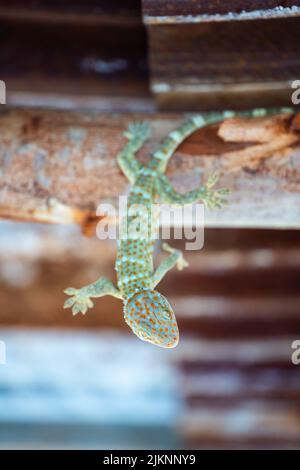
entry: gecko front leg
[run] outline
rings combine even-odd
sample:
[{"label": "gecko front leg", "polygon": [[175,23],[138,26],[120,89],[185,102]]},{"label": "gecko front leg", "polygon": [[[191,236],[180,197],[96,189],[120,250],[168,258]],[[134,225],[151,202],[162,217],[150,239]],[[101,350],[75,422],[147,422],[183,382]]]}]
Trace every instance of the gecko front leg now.
[{"label": "gecko front leg", "polygon": [[181,270],[188,266],[188,262],[184,258],[181,250],[170,247],[167,243],[163,243],[162,248],[171,254],[164,260],[161,263],[156,270],[152,278],[152,284],[153,290],[159,282],[160,282],[167,272],[173,268],[176,264],[178,270]]},{"label": "gecko front leg", "polygon": [[67,288],[64,292],[71,297],[64,302],[64,308],[72,308],[73,316],[80,312],[83,314],[87,313],[88,308],[92,308],[94,305],[90,297],[101,297],[106,295],[110,295],[122,299],[122,296],[120,292],[109,279],[102,277],[93,283],[85,286],[79,289],[73,288]]},{"label": "gecko front leg", "polygon": [[129,125],[128,130],[124,132],[124,136],[129,140],[117,157],[119,165],[125,175],[131,184],[134,184],[137,176],[142,167],[142,166],[136,159],[134,155],[143,145],[146,140],[150,137],[150,129],[147,123],[143,122],[134,122]]}]

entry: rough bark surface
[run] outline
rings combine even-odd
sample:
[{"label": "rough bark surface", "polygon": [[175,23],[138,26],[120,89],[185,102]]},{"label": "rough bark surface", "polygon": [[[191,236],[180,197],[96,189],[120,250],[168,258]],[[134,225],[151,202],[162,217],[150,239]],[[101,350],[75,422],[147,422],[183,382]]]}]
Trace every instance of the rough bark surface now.
[{"label": "rough bark surface", "polygon": [[[139,153],[140,160],[146,162],[152,150],[156,148],[163,137],[185,119],[187,115],[153,114],[135,115],[123,114],[115,115],[30,109],[13,109],[2,112],[0,116],[0,217],[5,218],[54,223],[77,223],[89,228],[90,222],[97,221],[96,212],[98,205],[103,202],[114,201],[128,190],[128,183],[117,165],[116,156],[126,141],[123,132],[132,120],[148,120],[152,130],[152,138]],[[212,211],[206,214],[206,224],[210,226],[245,227],[300,227],[300,173],[299,114],[247,120],[232,119],[196,132],[181,145],[171,159],[167,172],[178,191],[186,191],[198,185],[214,172],[220,173],[219,186],[231,188],[232,192],[227,206],[221,210]]]}]

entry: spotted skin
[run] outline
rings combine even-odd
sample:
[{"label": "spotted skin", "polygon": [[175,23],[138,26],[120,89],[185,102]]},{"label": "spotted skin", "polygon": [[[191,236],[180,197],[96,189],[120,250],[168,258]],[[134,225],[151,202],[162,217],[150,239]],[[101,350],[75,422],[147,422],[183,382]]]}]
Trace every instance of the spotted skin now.
[{"label": "spotted skin", "polygon": [[126,322],[132,330],[140,339],[165,348],[173,348],[178,344],[179,336],[178,328],[175,316],[171,306],[165,297],[154,290],[146,290],[135,293],[126,304],[124,315]]},{"label": "spotted skin", "polygon": [[[182,206],[201,200],[210,208],[221,207],[226,200],[227,190],[213,189],[217,179],[214,175],[202,187],[184,194],[177,194],[164,173],[169,159],[177,147],[183,140],[197,129],[233,116],[254,117],[294,111],[288,108],[245,111],[236,113],[229,111],[199,115],[193,117],[176,130],[170,133],[155,152],[147,165],[143,167],[133,156],[150,136],[149,126],[144,122],[132,123],[124,134],[127,139],[127,143],[118,156],[118,163],[125,175],[133,186],[130,192],[127,203],[127,214],[121,222],[121,235],[127,234],[118,241],[118,253],[115,267],[117,274],[117,287],[109,280],[102,277],[93,283],[79,289],[71,288],[66,289],[65,293],[70,296],[64,304],[64,308],[71,308],[74,315],[80,312],[85,314],[88,309],[93,307],[92,297],[98,297],[109,295],[122,299],[124,304],[124,319],[134,333],[142,340],[164,348],[172,348],[178,344],[179,334],[176,319],[172,308],[167,300],[154,289],[168,271],[175,266],[180,270],[187,266],[181,251],[175,249],[164,243],[162,248],[170,254],[154,271],[153,264],[153,236],[156,230],[155,215],[152,210],[152,204],[158,202]],[[135,230],[132,234],[132,226]]]}]

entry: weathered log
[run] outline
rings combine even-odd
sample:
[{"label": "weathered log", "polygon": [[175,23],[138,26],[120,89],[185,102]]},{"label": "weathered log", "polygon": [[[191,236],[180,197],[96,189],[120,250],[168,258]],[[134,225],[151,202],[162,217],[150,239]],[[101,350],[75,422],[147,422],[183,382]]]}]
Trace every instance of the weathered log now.
[{"label": "weathered log", "polygon": [[[116,156],[126,141],[123,132],[132,120],[147,120],[150,124],[153,136],[140,152],[139,157],[143,163],[147,161],[151,152],[168,132],[180,124],[186,116],[158,114],[142,115],[115,115],[37,110],[5,109],[0,116],[0,153],[1,163],[0,186],[0,216],[4,218],[57,223],[78,223],[85,227],[100,219],[96,217],[97,206],[102,202],[117,201],[118,196],[126,191],[128,183],[118,167]],[[299,116],[287,115],[251,120],[232,120],[220,125],[208,127],[196,132],[179,147],[170,161],[168,172],[177,190],[183,192],[199,185],[214,171],[220,174],[219,186],[231,188],[232,192],[228,206],[220,210],[211,211],[206,214],[206,226],[245,227],[300,227],[300,217]]]}]

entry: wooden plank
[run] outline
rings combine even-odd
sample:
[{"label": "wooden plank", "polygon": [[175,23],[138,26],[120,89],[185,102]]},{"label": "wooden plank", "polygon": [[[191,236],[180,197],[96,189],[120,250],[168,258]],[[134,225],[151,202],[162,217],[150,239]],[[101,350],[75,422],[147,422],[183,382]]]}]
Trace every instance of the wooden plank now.
[{"label": "wooden plank", "polygon": [[67,2],[51,5],[47,2],[40,2],[24,6],[20,1],[0,6],[0,23],[1,33],[0,56],[0,76],[7,84],[7,103],[12,105],[27,106],[48,106],[58,108],[97,109],[103,111],[147,111],[151,107],[148,86],[146,35],[142,22],[138,2],[115,2],[110,6],[103,2]]},{"label": "wooden plank", "polygon": [[[33,16],[41,12],[60,12],[62,15],[70,13],[79,14],[86,14],[91,16],[104,14],[125,15],[138,16],[140,11],[140,0],[114,0],[114,2],[108,2],[105,0],[66,0],[60,1],[38,0],[29,0],[26,2],[27,10],[31,12]],[[17,18],[19,13],[24,11],[24,2],[21,0],[1,0],[1,6],[4,11],[9,11],[14,10]]]},{"label": "wooden plank", "polygon": [[160,108],[167,110],[197,110],[233,108],[246,108],[250,106],[261,106],[288,105],[291,101],[291,84],[300,74],[299,50],[300,28],[300,17],[264,21],[199,23],[148,25],[150,52],[151,87]]},{"label": "wooden plank", "polygon": [[143,7],[145,22],[151,24],[195,22],[215,21],[253,19],[261,18],[264,19],[294,16],[300,14],[300,2],[291,0],[283,2],[278,0],[269,0],[262,2],[258,0],[243,1],[239,0],[233,0],[222,2],[215,0],[209,2],[202,0],[195,1],[189,0],[143,0]]},{"label": "wooden plank", "polygon": [[230,108],[243,108],[254,106],[288,105],[291,100],[291,84],[300,74],[299,49],[300,2],[289,2],[271,1],[263,2],[255,1],[242,2],[238,0],[223,2],[215,1],[211,2],[182,0],[143,0],[144,21],[148,28],[150,52],[151,87],[159,107],[166,110],[198,110]]},{"label": "wooden plank", "polygon": [[244,296],[240,296],[238,279],[235,286],[238,292],[219,297],[217,292],[210,297],[202,296],[191,296],[175,297],[169,293],[168,297],[172,305],[176,306],[176,315],[180,329],[182,335],[215,340],[224,339],[231,341],[237,339],[254,339],[265,338],[266,334],[278,338],[290,336],[300,337],[300,298],[296,296],[287,297],[286,295],[274,297],[267,297],[257,294],[250,299]]},{"label": "wooden plank", "polygon": [[0,8],[0,20],[15,22],[47,24],[81,25],[95,26],[102,27],[107,25],[112,26],[134,27],[139,26],[141,22],[139,12],[138,10],[131,12],[122,10],[103,12],[103,10],[97,9],[90,11],[61,11],[61,9],[37,9],[31,10],[27,8],[26,9],[21,7],[17,8],[10,6],[5,7],[1,5]]},{"label": "wooden plank", "polygon": [[[271,296],[276,292],[276,297],[285,296],[295,296],[299,293],[300,265],[292,269],[276,267],[272,267],[256,270],[249,270],[245,267],[231,271],[223,272],[218,270],[203,274],[196,274],[187,270],[179,273],[175,271],[172,277],[165,286],[165,280],[162,280],[162,286],[167,289],[168,294],[172,291],[178,292],[178,295],[192,295],[196,290],[199,295],[210,296],[217,292],[221,296],[234,295],[234,293],[248,297],[252,295]],[[238,282],[238,292],[235,290]]]},{"label": "wooden plank", "polygon": [[9,88],[6,93],[6,101],[9,106],[20,107],[32,107],[53,109],[60,110],[79,110],[102,112],[107,113],[136,112],[147,113],[152,112],[156,110],[156,106],[149,94],[146,81],[139,77],[121,78],[116,81],[111,82],[106,78],[102,78],[94,79],[90,78],[78,79],[69,77],[65,77],[60,79],[52,79],[50,84],[44,76],[31,76],[31,79],[24,83],[23,77],[16,78],[6,77],[5,82],[9,84]]},{"label": "wooden plank", "polygon": [[253,365],[257,367],[258,365],[265,366],[272,364],[290,364],[292,367],[291,356],[293,351],[291,346],[295,338],[292,334],[290,337],[280,338],[267,337],[260,339],[253,339],[243,340],[237,339],[231,342],[225,339],[221,340],[200,340],[193,338],[186,338],[180,349],[175,350],[174,356],[180,357],[180,361],[191,364],[208,365],[212,366],[216,364],[227,366],[245,367]]},{"label": "wooden plank", "polygon": [[[161,283],[158,289],[167,296],[174,307],[182,335],[215,340],[254,339],[265,338],[266,332],[276,338],[300,334],[299,261],[300,247],[294,248],[300,242],[296,238],[298,232],[268,231],[264,234],[243,230],[245,240],[252,237],[258,246],[264,244],[264,250],[247,249],[238,241],[239,231],[230,231],[226,234],[223,230],[207,230],[205,249],[197,252],[185,252],[185,256],[190,262],[190,268],[178,274],[174,268]],[[123,320],[122,303],[108,296],[96,302],[94,311],[87,315],[73,318],[69,311],[62,311],[65,296],[62,291],[68,286],[80,286],[92,281],[101,275],[115,279],[114,265],[117,245],[114,241],[100,241],[96,238],[82,237],[76,227],[22,224],[22,231],[17,223],[1,222],[0,238],[0,323],[8,325],[47,326],[78,328],[113,327],[128,330]],[[165,256],[158,250],[155,256],[155,265]],[[226,248],[226,242],[236,245],[236,250]],[[277,245],[286,248],[275,256]],[[184,250],[184,243],[177,242],[177,247]],[[40,308],[41,299],[44,307]]]},{"label": "wooden plank", "polygon": [[182,433],[191,445],[203,448],[214,446],[254,447],[262,446],[266,448],[274,446],[278,448],[299,446],[300,437],[299,424],[300,419],[298,405],[280,405],[275,401],[273,402],[253,403],[232,407],[224,410],[214,409],[191,410],[182,421]]},{"label": "wooden plank", "polygon": [[[4,109],[0,116],[0,147],[2,166],[0,178],[0,216],[5,218],[58,223],[78,223],[84,227],[98,221],[95,210],[102,201],[116,201],[129,185],[117,165],[116,156],[126,141],[122,133],[133,120],[148,120],[154,135],[140,153],[141,161],[146,162],[149,154],[169,131],[177,127],[187,115],[129,114],[111,115],[91,113],[64,112],[29,109]],[[299,148],[298,117],[289,115],[262,118],[251,121],[256,128],[260,126],[264,129],[273,128],[277,138],[268,131],[270,142],[262,142],[261,132],[257,134],[259,142],[237,142],[241,134],[241,128],[251,126],[248,121],[232,120],[232,124],[211,127],[198,131],[181,145],[170,162],[168,174],[172,179],[177,190],[184,192],[196,186],[214,172],[220,173],[220,186],[232,189],[229,205],[221,210],[211,211],[206,214],[205,226],[230,227],[264,227],[299,228],[300,223]],[[235,142],[226,142],[226,134]]]},{"label": "wooden plank", "polygon": [[281,371],[275,368],[270,368],[263,371],[237,371],[233,366],[232,369],[223,372],[210,370],[199,374],[192,374],[186,375],[182,388],[182,392],[189,405],[194,409],[205,405],[226,406],[237,404],[245,403],[249,401],[270,399],[280,402],[288,401],[291,403],[300,403],[300,377],[296,367],[288,371]]}]

